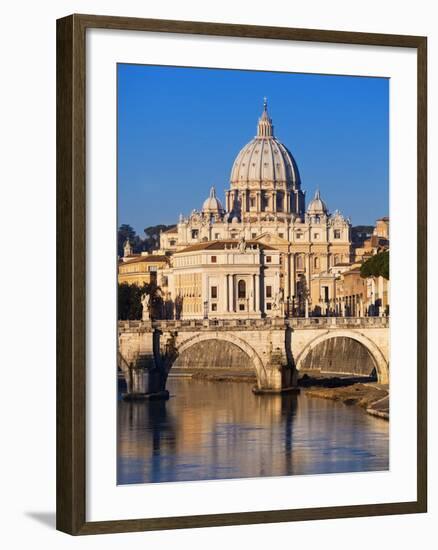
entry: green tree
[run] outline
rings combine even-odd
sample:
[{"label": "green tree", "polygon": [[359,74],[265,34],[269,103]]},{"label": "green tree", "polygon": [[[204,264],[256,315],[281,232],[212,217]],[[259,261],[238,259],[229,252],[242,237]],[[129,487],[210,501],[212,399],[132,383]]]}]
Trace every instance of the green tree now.
[{"label": "green tree", "polygon": [[122,224],[118,230],[118,234],[117,243],[118,253],[117,251],[119,257],[123,256],[123,246],[128,238],[132,245],[134,244],[134,241],[137,236],[135,231],[130,225],[126,224]]},{"label": "green tree", "polygon": [[118,253],[117,251],[119,257],[123,256],[123,246],[128,238],[132,246],[133,252],[137,254],[143,251],[148,250],[146,241],[142,240],[136,233],[134,229],[128,224],[122,224],[118,230],[118,237],[117,241]]},{"label": "green tree", "polygon": [[159,224],[160,225],[151,226],[144,229],[144,232],[146,236],[143,242],[145,247],[144,249],[150,252],[159,248],[159,241],[160,241],[159,237],[161,231],[165,231],[176,226]]},{"label": "green tree", "polygon": [[361,277],[365,278],[373,276],[376,277],[381,276],[388,280],[389,280],[389,251],[385,251],[377,254],[373,256],[364,262],[361,266],[360,271]]},{"label": "green tree", "polygon": [[150,296],[151,318],[160,318],[162,313],[162,305],[163,301],[161,297],[161,292],[158,286],[154,283],[139,285],[124,283],[118,284],[118,320],[142,320],[142,307],[141,300],[144,293],[149,294]]}]

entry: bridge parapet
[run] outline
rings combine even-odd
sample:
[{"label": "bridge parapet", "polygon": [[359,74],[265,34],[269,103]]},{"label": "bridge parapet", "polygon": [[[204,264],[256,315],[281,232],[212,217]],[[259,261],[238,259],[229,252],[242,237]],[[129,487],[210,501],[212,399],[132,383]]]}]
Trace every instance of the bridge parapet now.
[{"label": "bridge parapet", "polygon": [[389,317],[311,317],[307,318],[291,318],[284,321],[292,328],[300,329],[331,328],[351,328],[355,329],[366,328],[385,328],[389,327]]},{"label": "bridge parapet", "polygon": [[293,329],[338,328],[384,328],[389,327],[389,317],[310,317],[308,318],[291,318],[287,319],[279,318],[253,319],[208,319],[202,320],[198,319],[188,320],[124,321],[119,321],[119,332],[129,331],[152,332],[157,329],[163,331],[181,330],[184,331],[207,331],[228,330],[232,331],[237,330],[247,331],[248,329],[255,330],[264,330],[268,329],[279,330],[283,330],[289,327]]}]

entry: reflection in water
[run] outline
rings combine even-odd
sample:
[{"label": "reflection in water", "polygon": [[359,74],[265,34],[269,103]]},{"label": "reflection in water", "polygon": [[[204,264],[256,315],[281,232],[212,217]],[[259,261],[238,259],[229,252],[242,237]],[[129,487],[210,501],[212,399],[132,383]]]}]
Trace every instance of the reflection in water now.
[{"label": "reflection in water", "polygon": [[118,484],[134,483],[215,479],[382,470],[388,469],[389,425],[386,421],[367,415],[361,409],[322,399],[306,397],[304,391],[299,395],[253,395],[250,383],[223,383],[169,377],[168,386],[171,396],[170,401],[140,402],[118,401]]}]

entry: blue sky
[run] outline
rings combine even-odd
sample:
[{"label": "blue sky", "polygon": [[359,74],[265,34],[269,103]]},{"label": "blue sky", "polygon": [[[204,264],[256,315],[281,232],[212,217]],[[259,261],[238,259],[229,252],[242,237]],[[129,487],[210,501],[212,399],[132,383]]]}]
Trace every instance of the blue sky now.
[{"label": "blue sky", "polygon": [[151,225],[176,223],[180,212],[187,214],[194,208],[200,209],[211,185],[215,185],[221,201],[228,186],[232,164],[239,151],[256,133],[257,120],[262,111],[264,95],[268,98],[269,113],[273,121],[276,137],[288,147],[297,162],[308,202],[318,187],[330,210],[338,209],[352,220],[353,225],[374,224],[375,219],[388,214],[389,110],[389,79],[373,78],[152,66],[118,64],[118,224],[129,223],[142,236],[144,228]]}]

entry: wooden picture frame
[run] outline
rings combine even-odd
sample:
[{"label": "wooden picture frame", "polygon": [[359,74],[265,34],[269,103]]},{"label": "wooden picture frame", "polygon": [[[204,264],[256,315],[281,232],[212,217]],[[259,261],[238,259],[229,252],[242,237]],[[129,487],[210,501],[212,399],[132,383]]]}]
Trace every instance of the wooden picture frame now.
[{"label": "wooden picture frame", "polygon": [[[426,356],[427,352],[427,296],[426,292],[427,200],[427,41],[425,37],[225,24],[84,15],[71,15],[57,21],[57,529],[73,535],[231,525],[236,525],[427,512],[427,426],[426,422],[427,400]],[[85,34],[91,28],[236,37],[398,47],[416,49],[418,68],[417,76],[418,164],[417,194],[418,230],[418,271],[417,416],[417,500],[408,502],[235,513],[90,522],[86,521],[86,301],[86,161],[85,132],[86,122],[85,91],[86,57]]]}]

